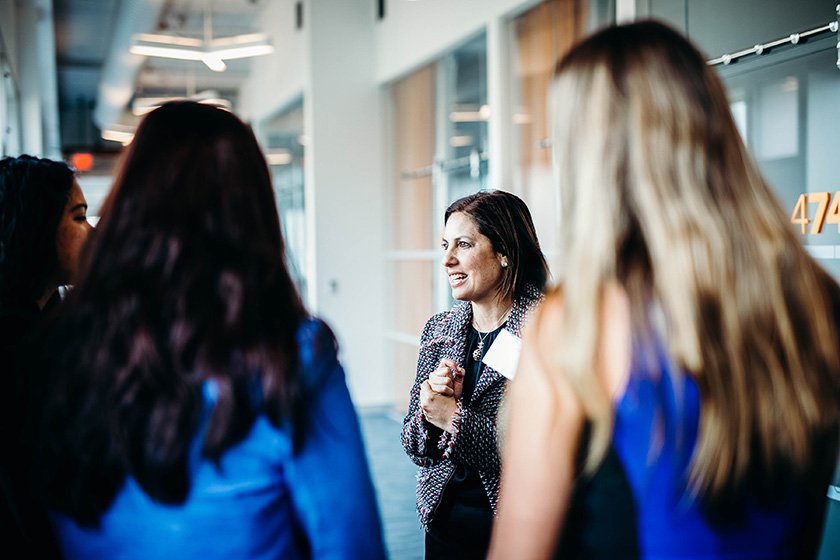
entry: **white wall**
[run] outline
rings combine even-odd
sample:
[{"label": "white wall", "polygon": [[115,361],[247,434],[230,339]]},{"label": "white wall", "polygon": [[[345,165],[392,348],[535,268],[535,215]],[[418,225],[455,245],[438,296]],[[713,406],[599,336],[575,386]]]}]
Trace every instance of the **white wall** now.
[{"label": "white wall", "polygon": [[55,47],[52,0],[32,0],[18,4],[18,31],[17,35],[20,78],[20,96],[22,123],[23,151],[29,154],[57,159],[61,159],[61,148],[58,127],[57,85],[56,76]]},{"label": "white wall", "polygon": [[304,131],[308,138],[305,165],[305,203],[307,216],[309,299],[311,311],[327,321],[336,333],[353,400],[358,406],[375,406],[391,404],[381,333],[384,328],[382,215],[384,208],[383,94],[375,79],[375,3],[368,0],[342,0],[338,2],[304,0],[303,30],[295,30],[295,0],[278,0],[267,3],[262,18],[262,30],[270,35],[276,51],[270,55],[254,59],[251,76],[240,90],[239,115],[257,125],[304,94]]},{"label": "white wall", "polygon": [[[336,8],[332,16],[325,14],[321,16],[324,22],[341,23],[341,13],[355,13],[362,16],[358,23],[364,23],[367,33],[374,33],[375,46],[372,53],[375,69],[372,82],[382,85],[400,77],[433,60],[486,27],[537,4],[540,0],[386,0],[386,13],[383,21],[375,21],[374,1],[341,0],[337,2],[304,0],[305,9],[303,30],[294,30],[294,0],[274,0],[265,5],[261,29],[270,36],[275,47],[274,54],[253,59],[251,76],[240,91],[240,114],[249,119],[257,120],[265,118],[295,98],[304,88],[310,60],[318,60],[310,55],[308,34],[312,28],[311,9],[326,4]],[[363,64],[367,66],[370,61],[351,58],[348,62],[350,68]],[[339,49],[349,47],[336,38],[332,47]]]},{"label": "white wall", "polygon": [[[304,101],[304,130],[309,139],[305,165],[307,232],[311,252],[308,271],[311,309],[335,329],[354,402],[360,406],[392,404],[392,372],[388,371],[383,335],[385,328],[385,270],[384,261],[390,157],[388,138],[389,83],[435,59],[482,30],[488,29],[488,59],[494,66],[505,62],[506,18],[536,4],[539,0],[387,0],[385,19],[377,22],[373,0],[304,0],[304,29],[294,30],[294,0],[276,0],[267,4],[262,18],[263,30],[271,35],[276,52],[254,60],[252,75],[240,91],[239,114],[257,125],[303,93]],[[510,171],[501,166],[506,141],[503,129],[494,130],[491,119],[491,176],[503,183]],[[491,110],[503,111],[507,75],[497,68],[489,79]]]},{"label": "white wall", "polygon": [[[61,155],[58,120],[55,51],[52,0],[0,0],[0,37],[2,41],[0,48],[9,61],[12,73],[11,77],[19,94],[19,106],[22,142],[21,151],[33,155],[60,159]],[[4,94],[4,89],[0,87],[0,94]],[[0,123],[4,127],[9,123]]]},{"label": "white wall", "polygon": [[358,405],[389,405],[388,374],[383,356],[384,304],[383,256],[384,168],[382,133],[383,94],[374,79],[374,57],[376,49],[373,33],[375,4],[366,0],[343,0],[339,2],[308,2],[305,16],[308,22],[310,58],[304,96],[304,127],[309,137],[306,166],[307,212],[313,225],[311,243],[314,248],[315,310],[336,329],[353,398]]},{"label": "white wall", "polygon": [[17,93],[8,93],[17,91],[19,82],[17,49],[16,2],[0,1],[0,60],[8,61],[8,67],[10,71],[6,73],[6,65],[2,64],[0,70],[3,74],[0,78],[0,157],[8,155],[15,155],[19,153],[21,140],[20,136],[19,101]]},{"label": "white wall", "polygon": [[17,43],[17,11],[16,2],[7,0],[0,0],[0,39],[2,43],[0,50],[5,53],[9,60],[13,75],[16,82],[19,82],[19,71]]},{"label": "white wall", "polygon": [[616,13],[615,18],[617,23],[625,23],[633,21],[637,16],[636,0],[616,0],[616,7],[615,9]]},{"label": "white wall", "polygon": [[391,81],[431,61],[496,20],[521,11],[532,5],[538,4],[538,0],[387,0],[385,19],[376,26],[376,78],[379,83]]},{"label": "white wall", "polygon": [[269,35],[275,50],[272,54],[254,58],[251,62],[251,74],[241,89],[238,112],[243,118],[252,122],[258,122],[272,115],[302,94],[309,57],[308,37],[309,21],[304,21],[303,29],[295,29],[295,0],[273,0],[266,3],[264,11],[261,15],[262,31]]},{"label": "white wall", "polygon": [[22,123],[22,149],[24,153],[37,156],[43,156],[44,139],[43,135],[42,102],[42,94],[38,86],[39,74],[38,70],[37,17],[37,10],[34,4],[26,2],[19,5],[18,20],[19,30],[18,34],[20,104]]}]

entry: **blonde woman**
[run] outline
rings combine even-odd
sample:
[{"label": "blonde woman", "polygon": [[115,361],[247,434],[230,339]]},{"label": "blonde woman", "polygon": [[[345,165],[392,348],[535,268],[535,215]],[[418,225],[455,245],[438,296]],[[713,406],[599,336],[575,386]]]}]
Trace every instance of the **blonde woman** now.
[{"label": "blonde woman", "polygon": [[696,49],[680,34],[654,21],[604,29],[581,43],[559,64],[553,87],[555,152],[563,217],[561,282],[526,328],[522,359],[510,392],[510,430],[504,451],[500,505],[489,558],[763,558],[812,558],[821,529],[826,490],[837,453],[840,398],[840,365],[836,327],[837,286],[807,254],[739,138],[721,82]]}]

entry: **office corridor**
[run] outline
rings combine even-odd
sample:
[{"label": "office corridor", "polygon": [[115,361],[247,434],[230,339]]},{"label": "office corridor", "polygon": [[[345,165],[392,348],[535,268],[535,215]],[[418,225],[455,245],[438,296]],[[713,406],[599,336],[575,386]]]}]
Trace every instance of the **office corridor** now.
[{"label": "office corridor", "polygon": [[391,560],[421,560],[423,556],[423,532],[415,511],[415,476],[417,468],[405,454],[400,443],[401,418],[391,412],[378,411],[359,414],[367,452],[383,522],[387,549]]}]

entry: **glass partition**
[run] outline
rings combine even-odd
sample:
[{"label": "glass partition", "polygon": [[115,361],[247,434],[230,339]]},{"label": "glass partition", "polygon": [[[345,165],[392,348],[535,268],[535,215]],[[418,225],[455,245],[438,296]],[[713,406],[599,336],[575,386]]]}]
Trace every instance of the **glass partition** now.
[{"label": "glass partition", "polygon": [[512,64],[512,114],[507,116],[513,123],[513,135],[511,146],[513,153],[513,190],[523,198],[531,210],[543,249],[551,261],[556,249],[556,232],[559,218],[553,185],[549,136],[548,90],[556,63],[586,30],[586,2],[578,0],[547,0],[513,19],[511,23],[514,37]]},{"label": "glass partition", "polygon": [[409,389],[414,378],[419,339],[424,324],[433,313],[449,307],[452,303],[448,284],[440,266],[441,251],[439,246],[445,208],[453,201],[487,186],[487,123],[489,116],[487,96],[486,39],[482,33],[439,59],[391,85],[393,156],[393,187],[388,194],[388,203],[391,208],[386,262],[389,309],[385,339],[387,354],[394,371],[394,402],[401,413],[406,409]]},{"label": "glass partition", "polygon": [[743,136],[765,177],[775,190],[795,229],[811,252],[836,278],[840,278],[840,206],[834,207],[834,202],[840,203],[840,177],[836,163],[837,147],[840,143],[840,103],[840,71],[837,67],[837,52],[832,36],[807,46],[787,51],[785,56],[739,61],[738,68],[720,68],[729,92],[732,111]]},{"label": "glass partition", "polygon": [[304,180],[305,137],[303,127],[303,102],[302,97],[273,117],[262,123],[260,130],[266,152],[266,157],[270,166],[280,221],[286,247],[287,265],[305,304],[307,296],[306,260],[308,256],[307,247]]},{"label": "glass partition", "polygon": [[444,114],[439,116],[439,124],[442,134],[438,145],[439,161],[442,173],[440,178],[445,184],[446,201],[451,202],[487,186],[487,123],[490,113],[487,103],[487,69],[486,40],[483,33],[440,60],[438,67],[440,78],[439,82],[443,87],[439,90],[440,104]]}]

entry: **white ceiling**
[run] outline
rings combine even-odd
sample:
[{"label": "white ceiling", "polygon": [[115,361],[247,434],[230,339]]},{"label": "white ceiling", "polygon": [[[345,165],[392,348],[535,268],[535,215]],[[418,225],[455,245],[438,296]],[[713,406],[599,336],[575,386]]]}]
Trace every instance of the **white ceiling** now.
[{"label": "white ceiling", "polygon": [[[106,149],[119,147],[101,140],[97,129],[104,127],[94,123],[95,106],[114,102],[102,97],[104,79],[108,88],[128,88],[137,96],[182,96],[211,89],[235,103],[239,86],[248,75],[250,64],[248,59],[228,61],[226,72],[213,72],[200,61],[184,61],[151,57],[133,64],[125,62],[134,56],[126,53],[132,33],[160,33],[199,38],[203,37],[206,0],[54,0],[59,105],[63,146]],[[214,38],[258,31],[259,16],[267,3],[280,0],[209,0],[212,17],[212,33]],[[126,20],[124,11],[143,9],[152,10],[145,28],[138,28],[137,18]],[[113,108],[112,115],[119,115],[117,120],[129,124],[136,120],[120,98],[119,107]],[[114,67],[120,68],[121,72],[113,72]]]}]

